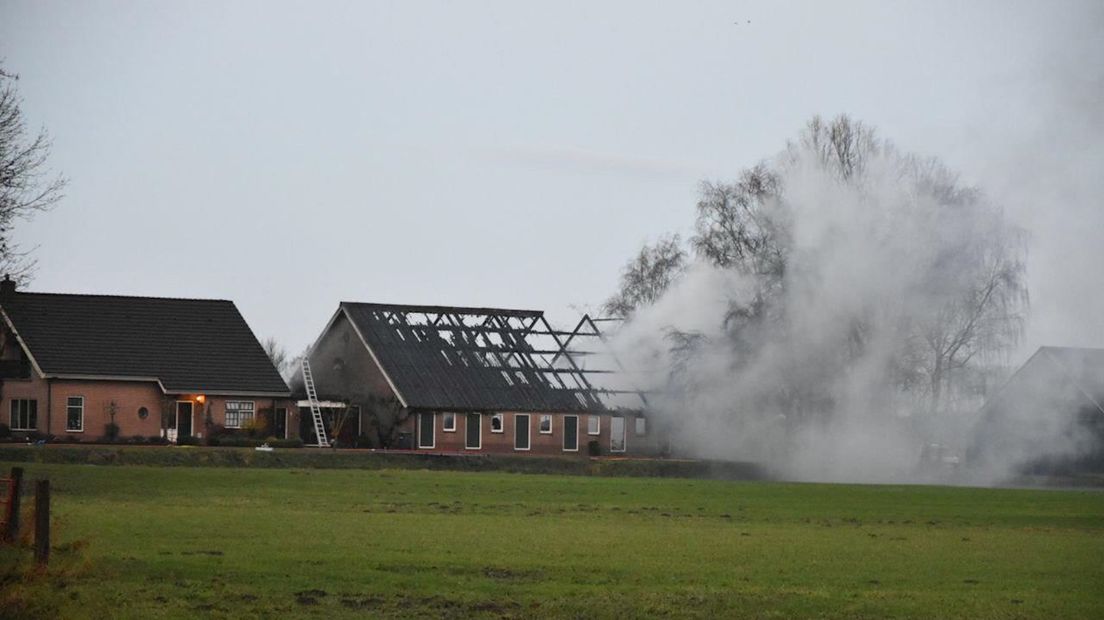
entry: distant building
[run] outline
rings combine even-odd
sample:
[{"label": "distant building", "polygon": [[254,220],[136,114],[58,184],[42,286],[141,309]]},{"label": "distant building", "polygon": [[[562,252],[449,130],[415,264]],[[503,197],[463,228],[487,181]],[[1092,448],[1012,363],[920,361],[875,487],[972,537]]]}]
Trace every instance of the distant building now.
[{"label": "distant building", "polygon": [[982,467],[989,465],[1002,466],[1023,472],[1069,473],[1089,470],[1104,471],[1104,349],[1053,347],[1042,347],[985,403],[967,457],[972,465]]},{"label": "distant building", "polygon": [[[379,447],[454,453],[508,453],[544,455],[654,453],[660,448],[643,410],[644,398],[639,391],[610,387],[608,379],[617,375],[614,368],[596,366],[604,344],[595,321],[586,316],[572,332],[553,329],[540,311],[487,308],[402,305],[342,302],[314,344],[308,357],[324,414],[325,426],[330,436],[343,413],[348,414],[338,432],[339,446],[357,442]],[[308,401],[300,400],[301,435],[309,444],[314,437]]]},{"label": "distant building", "polygon": [[268,434],[284,437],[297,426],[289,389],[233,303],[225,300],[181,299],[18,292],[14,283],[6,277],[0,285],[0,422],[33,438],[87,441],[117,434],[119,438],[165,436],[174,441],[184,437],[203,437],[210,427],[240,428],[264,419]]}]

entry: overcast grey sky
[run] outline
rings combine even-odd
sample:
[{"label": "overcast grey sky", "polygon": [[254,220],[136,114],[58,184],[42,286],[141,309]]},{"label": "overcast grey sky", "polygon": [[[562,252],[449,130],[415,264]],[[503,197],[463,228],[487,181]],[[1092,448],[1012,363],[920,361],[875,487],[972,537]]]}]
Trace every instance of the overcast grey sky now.
[{"label": "overcast grey sky", "polygon": [[874,126],[905,149],[941,157],[1006,205],[1011,215],[1032,234],[1030,347],[1041,344],[1104,346],[1104,3],[1098,2],[464,2],[0,2],[0,58],[16,73],[31,124],[46,126],[54,138],[53,166],[71,178],[66,198],[55,210],[19,227],[16,238],[37,249],[40,265],[33,290],[231,298],[260,337],[276,336],[295,352],[310,343],[341,300],[541,308],[563,323],[611,293],[623,262],[644,242],[666,232],[690,230],[699,179],[732,179],[741,169],[777,152],[812,114],[848,113]]}]

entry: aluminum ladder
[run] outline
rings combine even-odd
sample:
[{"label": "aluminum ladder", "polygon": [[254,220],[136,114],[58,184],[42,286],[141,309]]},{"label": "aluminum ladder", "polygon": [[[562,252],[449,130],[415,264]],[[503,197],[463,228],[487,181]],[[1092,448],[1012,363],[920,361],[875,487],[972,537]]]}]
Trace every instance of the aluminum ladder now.
[{"label": "aluminum ladder", "polygon": [[305,355],[301,361],[302,374],[313,421],[318,447],[330,447],[323,421],[312,372],[309,361]]}]

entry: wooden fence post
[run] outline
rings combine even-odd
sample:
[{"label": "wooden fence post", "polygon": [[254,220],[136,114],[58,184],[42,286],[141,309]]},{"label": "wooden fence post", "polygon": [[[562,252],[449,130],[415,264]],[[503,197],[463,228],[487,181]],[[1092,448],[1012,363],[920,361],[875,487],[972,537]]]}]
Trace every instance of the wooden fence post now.
[{"label": "wooden fence post", "polygon": [[12,467],[11,472],[11,485],[9,491],[11,495],[8,499],[7,527],[3,535],[4,540],[11,542],[15,542],[18,537],[20,523],[21,505],[22,480],[24,471],[22,467]]},{"label": "wooden fence post", "polygon": [[50,487],[48,479],[36,481],[35,504],[35,561],[41,567],[45,567],[48,561],[50,549]]}]

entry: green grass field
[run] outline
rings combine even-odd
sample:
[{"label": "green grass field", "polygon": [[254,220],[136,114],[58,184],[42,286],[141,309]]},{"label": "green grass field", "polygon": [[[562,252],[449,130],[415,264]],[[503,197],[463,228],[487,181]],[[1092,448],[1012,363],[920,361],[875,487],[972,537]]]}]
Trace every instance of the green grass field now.
[{"label": "green grass field", "polygon": [[456,472],[154,467],[28,464],[28,479],[49,476],[54,488],[56,550],[49,576],[26,576],[27,551],[1,548],[0,614],[15,617],[328,617],[381,616],[432,617],[638,617],[642,616],[1104,618],[1104,492],[800,484]]}]

